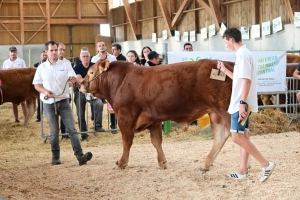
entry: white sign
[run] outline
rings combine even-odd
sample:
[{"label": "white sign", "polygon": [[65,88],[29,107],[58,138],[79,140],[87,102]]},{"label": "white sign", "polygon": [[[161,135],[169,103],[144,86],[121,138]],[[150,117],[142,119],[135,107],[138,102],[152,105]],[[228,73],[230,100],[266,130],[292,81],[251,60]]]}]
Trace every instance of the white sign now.
[{"label": "white sign", "polygon": [[258,25],[252,25],[251,30],[251,38],[260,38],[260,24],[256,24]]},{"label": "white sign", "polygon": [[152,42],[156,43],[156,33],[152,33]]},{"label": "white sign", "polygon": [[162,33],[162,38],[163,40],[167,40],[167,30],[163,30]]},{"label": "white sign", "polygon": [[209,26],[209,37],[211,37],[215,35],[216,33],[215,28],[215,24],[213,24]]},{"label": "white sign", "polygon": [[262,25],[262,35],[270,35],[271,34],[270,25],[270,21],[266,21],[268,22],[263,22]]},{"label": "white sign", "polygon": [[221,22],[220,33],[222,37],[227,28],[226,27],[223,22],[222,24]]},{"label": "white sign", "polygon": [[205,28],[202,28],[201,31],[201,38],[204,39],[208,38],[207,30],[206,26]]},{"label": "white sign", "polygon": [[[257,92],[272,92],[285,91],[286,67],[286,51],[252,51],[256,65],[257,69]],[[235,62],[236,58],[236,52],[205,52],[201,51],[201,52],[194,51],[192,52],[168,52],[168,64],[176,63],[186,61],[197,61],[201,59],[208,59],[212,60],[218,59],[218,60]]]},{"label": "white sign", "polygon": [[300,12],[295,12],[294,15],[294,23],[295,27],[300,27]]},{"label": "white sign", "polygon": [[241,29],[242,39],[250,39],[249,27],[245,26],[242,26]]},{"label": "white sign", "polygon": [[273,28],[273,33],[280,31],[283,29],[282,25],[281,16],[272,20]]},{"label": "white sign", "polygon": [[195,31],[190,31],[190,40],[191,42],[196,41],[196,35]]},{"label": "white sign", "polygon": [[180,41],[180,32],[179,31],[175,31],[175,39],[176,41]]},{"label": "white sign", "polygon": [[188,38],[189,40],[188,33],[188,32],[183,32],[183,40],[184,42],[188,42],[189,41]]}]

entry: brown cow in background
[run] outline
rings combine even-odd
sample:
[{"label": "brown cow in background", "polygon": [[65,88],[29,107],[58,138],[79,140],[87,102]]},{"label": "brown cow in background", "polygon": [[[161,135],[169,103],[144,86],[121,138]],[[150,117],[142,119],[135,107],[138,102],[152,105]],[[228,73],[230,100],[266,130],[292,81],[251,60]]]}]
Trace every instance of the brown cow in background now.
[{"label": "brown cow in background", "polygon": [[[264,105],[275,105],[277,104],[275,96],[274,96],[270,94],[264,94],[259,96]],[[287,58],[287,63],[299,63],[300,61],[300,56],[298,55],[290,54],[286,54]],[[293,77],[293,74],[297,66],[287,66],[286,69],[286,77]],[[279,104],[284,104],[285,102],[285,94],[284,96],[283,94],[279,96],[280,101]],[[300,87],[300,84],[297,85]]]},{"label": "brown cow in background", "polygon": [[19,104],[25,100],[28,110],[28,114],[24,121],[24,126],[27,127],[36,109],[35,99],[39,98],[39,93],[35,89],[32,83],[33,79],[36,69],[34,68],[19,68],[15,69],[0,70],[1,89],[2,91],[2,100],[0,97],[0,105],[7,102],[11,102],[15,104]]},{"label": "brown cow in background", "polygon": [[[230,134],[230,116],[227,111],[230,101],[232,81],[228,76],[224,82],[219,80],[210,79],[211,70],[216,68],[217,64],[217,60],[202,60],[195,62],[184,62],[173,64],[152,67],[136,66],[128,62],[117,62],[99,61],[93,66],[89,70],[81,87],[81,92],[87,92],[89,87],[89,91],[96,97],[106,99],[112,106],[116,114],[120,130],[122,134],[123,148],[123,155],[117,163],[118,167],[122,169],[128,165],[129,153],[135,133],[149,128],[151,141],[157,151],[157,158],[159,167],[163,169],[167,168],[167,162],[162,147],[162,129],[161,125],[163,121],[170,120],[174,121],[181,125],[184,131],[187,130],[192,121],[201,117],[205,114],[209,113],[212,131],[214,136],[214,143],[212,148],[206,159],[205,164],[202,170],[207,171],[214,161]],[[233,70],[234,63],[224,62],[228,70]]]}]

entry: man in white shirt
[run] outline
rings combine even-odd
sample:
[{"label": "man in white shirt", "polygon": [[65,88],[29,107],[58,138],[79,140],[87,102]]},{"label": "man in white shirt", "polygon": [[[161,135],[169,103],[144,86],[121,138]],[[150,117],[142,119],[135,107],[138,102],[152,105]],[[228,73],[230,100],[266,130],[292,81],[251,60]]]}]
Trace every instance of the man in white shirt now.
[{"label": "man in white shirt", "polygon": [[[111,62],[116,61],[117,61],[116,57],[115,56],[110,54],[106,51],[107,49],[106,45],[104,41],[99,41],[97,44],[97,46],[98,54],[94,56],[93,57],[91,60],[92,63],[96,63],[97,61],[101,59],[102,60],[107,60]],[[110,114],[111,124],[111,129],[116,129],[116,119],[115,114]],[[111,133],[116,134],[117,132],[116,130],[112,130]]]},{"label": "man in white shirt", "polygon": [[77,131],[75,127],[75,122],[73,114],[69,102],[69,87],[67,87],[67,83],[73,83],[77,82],[76,75],[70,63],[62,61],[58,59],[58,45],[54,41],[50,41],[45,44],[45,49],[47,53],[48,59],[38,67],[34,77],[33,82],[35,88],[40,94],[40,98],[43,102],[43,109],[48,121],[51,133],[49,139],[51,144],[52,158],[52,164],[57,165],[61,164],[60,157],[59,132],[58,116],[60,116],[64,123],[68,132],[74,153],[78,161],[80,166],[86,164],[92,157],[92,153],[90,152],[83,154]]},{"label": "man in white shirt", "polygon": [[[17,57],[18,52],[16,47],[13,46],[9,48],[9,59],[5,60],[3,64],[3,69],[21,68],[26,68],[26,65],[24,60],[20,58]],[[18,105],[13,103],[12,104],[13,113],[15,118],[15,122],[20,122],[18,116]],[[21,102],[22,112],[23,110],[24,119],[25,119],[28,113],[28,108],[27,110],[26,104],[25,102]]]},{"label": "man in white shirt", "polygon": [[[233,142],[240,146],[240,157],[241,157],[239,170],[228,174],[225,177],[236,180],[243,180],[247,179],[248,169],[249,165],[248,161],[249,155],[253,156],[260,164],[262,168],[262,173],[259,181],[263,182],[268,179],[275,167],[275,163],[266,159],[250,140],[249,122],[248,102],[252,107],[252,112],[258,112],[256,82],[256,66],[252,54],[243,43],[240,30],[234,28],[230,28],[225,31],[223,35],[223,39],[228,49],[232,50],[236,50],[236,60],[233,73],[226,68],[223,62],[218,61],[218,68],[229,77],[233,79],[232,87],[232,91],[230,103],[228,110],[229,114],[231,114],[231,125],[230,130]],[[240,120],[246,120],[245,124],[240,123]]]}]

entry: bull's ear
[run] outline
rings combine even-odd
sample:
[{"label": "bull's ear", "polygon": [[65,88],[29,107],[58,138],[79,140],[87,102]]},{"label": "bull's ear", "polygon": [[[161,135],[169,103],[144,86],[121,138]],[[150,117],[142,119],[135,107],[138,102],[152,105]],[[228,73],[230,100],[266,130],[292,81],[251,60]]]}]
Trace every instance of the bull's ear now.
[{"label": "bull's ear", "polygon": [[107,60],[105,60],[101,62],[101,68],[104,70],[102,71],[107,71],[109,68],[109,64],[111,63]]}]

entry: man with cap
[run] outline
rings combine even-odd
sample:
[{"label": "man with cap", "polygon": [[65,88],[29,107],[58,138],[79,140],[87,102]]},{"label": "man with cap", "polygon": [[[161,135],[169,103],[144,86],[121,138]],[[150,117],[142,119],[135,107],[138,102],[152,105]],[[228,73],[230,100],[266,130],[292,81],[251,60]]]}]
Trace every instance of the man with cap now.
[{"label": "man with cap", "polygon": [[161,61],[159,57],[159,54],[155,51],[151,51],[148,55],[149,62],[148,60],[145,64],[145,66],[154,66],[159,65]]},{"label": "man with cap", "polygon": [[[3,64],[3,69],[20,68],[26,68],[26,65],[24,60],[18,57],[17,56],[18,52],[16,47],[13,46],[9,48],[9,59],[5,60]],[[15,118],[15,122],[20,122],[18,116],[18,105],[13,103],[12,102],[12,107],[14,116]],[[25,119],[28,113],[28,111],[26,106],[25,101],[21,103],[22,109],[24,115],[24,119]]]}]

